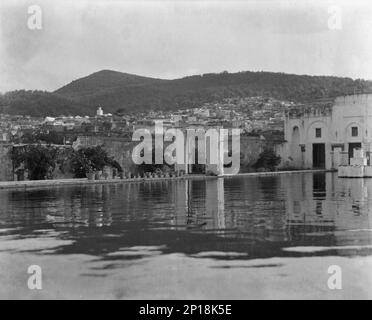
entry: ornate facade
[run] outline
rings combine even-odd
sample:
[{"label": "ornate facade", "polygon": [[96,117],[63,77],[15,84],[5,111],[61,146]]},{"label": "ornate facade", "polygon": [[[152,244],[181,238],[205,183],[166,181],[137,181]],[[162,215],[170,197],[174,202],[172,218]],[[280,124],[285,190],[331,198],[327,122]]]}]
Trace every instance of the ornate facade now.
[{"label": "ornate facade", "polygon": [[358,94],[356,95],[344,96],[336,98],[333,104],[328,106],[310,108],[297,113],[291,112],[287,112],[285,123],[285,138],[286,142],[283,146],[280,152],[282,157],[282,165],[287,164],[285,165],[297,168],[313,168],[336,169],[340,165],[348,165],[355,149],[362,148],[365,152],[367,156],[369,165],[369,155],[372,148],[372,94]]}]

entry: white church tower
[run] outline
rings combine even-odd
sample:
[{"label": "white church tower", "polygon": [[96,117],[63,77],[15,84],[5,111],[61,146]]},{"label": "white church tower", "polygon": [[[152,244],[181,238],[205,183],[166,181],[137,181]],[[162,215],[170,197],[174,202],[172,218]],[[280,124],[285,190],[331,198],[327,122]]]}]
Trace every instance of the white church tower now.
[{"label": "white church tower", "polygon": [[96,113],[97,116],[103,116],[103,109],[99,106]]}]

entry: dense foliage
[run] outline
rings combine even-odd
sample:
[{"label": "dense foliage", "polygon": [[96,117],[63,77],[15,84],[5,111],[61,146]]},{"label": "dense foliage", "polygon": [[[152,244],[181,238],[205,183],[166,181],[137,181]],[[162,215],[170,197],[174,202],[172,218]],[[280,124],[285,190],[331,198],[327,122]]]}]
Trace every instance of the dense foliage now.
[{"label": "dense foliage", "polygon": [[267,96],[279,99],[302,102],[322,98],[327,98],[359,92],[372,92],[372,82],[358,79],[323,76],[311,76],[264,72],[249,72],[209,74],[199,75],[173,80],[165,80],[142,77],[108,70],[103,70],[83,78],[76,80],[52,93],[39,91],[16,91],[0,96],[0,111],[12,114],[27,114],[35,116],[74,115],[94,115],[97,105],[102,105],[106,112],[134,113],[151,109],[157,110],[173,110],[193,107],[197,107],[206,102],[220,101],[225,98],[255,96]]},{"label": "dense foliage", "polygon": [[54,131],[45,132],[41,130],[36,130],[33,132],[28,132],[26,133],[22,136],[17,139],[16,139],[12,142],[19,143],[27,143],[25,144],[42,143],[50,144],[63,145],[64,143],[64,138],[63,134],[58,132]]},{"label": "dense foliage", "polygon": [[279,165],[280,161],[281,161],[281,157],[276,155],[274,151],[271,149],[266,149],[262,152],[261,152],[257,161],[254,165],[255,170],[256,169],[262,169],[272,171],[274,171],[277,165]]},{"label": "dense foliage", "polygon": [[19,167],[23,162],[24,168],[28,170],[29,178],[31,180],[36,180],[51,179],[53,171],[56,165],[57,149],[53,147],[49,146],[37,145],[28,145],[21,148],[13,148],[11,155],[12,160],[15,167]]},{"label": "dense foliage", "polygon": [[86,105],[71,100],[53,93],[42,91],[19,90],[8,92],[2,95],[0,93],[0,113],[4,113],[16,115],[28,115],[38,117],[81,114],[83,115],[92,113],[92,109]]},{"label": "dense foliage", "polygon": [[106,166],[110,166],[117,169],[119,173],[123,170],[121,167],[115,160],[108,156],[107,152],[100,147],[93,147],[80,149],[76,151],[72,149],[66,151],[50,145],[32,144],[21,147],[12,148],[11,155],[12,161],[15,169],[22,168],[28,171],[28,178],[31,180],[36,180],[53,179],[53,172],[57,166],[61,169],[66,162],[70,163],[69,171],[73,173],[76,178],[85,178],[89,172],[100,171]]},{"label": "dense foliage", "polygon": [[85,178],[89,172],[100,171],[106,166],[111,166],[115,168],[120,172],[123,171],[121,167],[115,160],[108,156],[107,152],[99,146],[93,147],[83,148],[78,150],[73,153],[71,162],[72,170],[76,178]]},{"label": "dense foliage", "polygon": [[[331,97],[359,92],[372,91],[372,82],[347,78],[316,76],[294,75],[281,73],[259,72],[250,72],[207,74],[166,81],[157,79],[145,80],[141,77],[139,81],[135,75],[122,74],[123,79],[119,81],[120,75],[111,71],[102,71],[74,82],[56,91],[58,93],[64,96],[89,105],[103,105],[107,111],[112,112],[129,112],[142,111],[150,109],[161,109],[165,110],[196,107],[206,102],[219,101],[225,98],[255,96],[267,96],[276,98],[303,102],[320,98]],[[112,86],[104,86],[108,82]]]}]

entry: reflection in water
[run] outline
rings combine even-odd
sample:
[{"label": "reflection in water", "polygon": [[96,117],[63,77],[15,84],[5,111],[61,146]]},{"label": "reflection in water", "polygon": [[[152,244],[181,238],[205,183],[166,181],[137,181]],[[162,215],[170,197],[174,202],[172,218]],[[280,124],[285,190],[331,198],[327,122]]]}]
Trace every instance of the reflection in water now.
[{"label": "reflection in water", "polygon": [[[231,256],[209,254],[213,252],[237,252],[233,259],[248,259],[287,256],[330,255],[370,255],[371,233],[370,203],[372,192],[372,180],[362,179],[338,179],[335,174],[325,173],[252,177],[237,177],[202,180],[160,181],[77,187],[68,187],[22,191],[0,191],[0,248],[3,240],[54,237],[59,240],[70,240],[48,252],[48,254],[61,254],[80,253],[93,255],[102,260],[135,260],[152,254],[155,249],[157,254],[180,253],[197,257],[212,256],[217,259],[231,259]],[[327,249],[299,252],[288,247],[320,246]],[[14,242],[11,249],[16,252],[25,251]],[[134,248],[142,248],[128,254]]]}]

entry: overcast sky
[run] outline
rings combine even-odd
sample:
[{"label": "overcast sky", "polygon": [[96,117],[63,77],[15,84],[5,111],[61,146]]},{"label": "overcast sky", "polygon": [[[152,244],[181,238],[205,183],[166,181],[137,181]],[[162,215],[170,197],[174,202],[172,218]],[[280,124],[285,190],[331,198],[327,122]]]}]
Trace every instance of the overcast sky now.
[{"label": "overcast sky", "polygon": [[[20,1],[0,0],[0,91],[24,89],[54,90],[75,79],[103,69],[110,69],[135,74],[169,79],[208,72],[259,70],[301,74],[342,76],[372,79],[372,1],[351,1],[337,2],[342,11],[341,29],[329,29],[329,7],[334,1],[311,2],[301,1],[157,1],[55,1]],[[38,4],[42,10],[42,30],[30,30],[27,25],[29,15],[26,9],[33,4]]]}]

